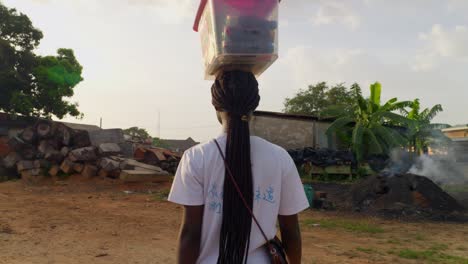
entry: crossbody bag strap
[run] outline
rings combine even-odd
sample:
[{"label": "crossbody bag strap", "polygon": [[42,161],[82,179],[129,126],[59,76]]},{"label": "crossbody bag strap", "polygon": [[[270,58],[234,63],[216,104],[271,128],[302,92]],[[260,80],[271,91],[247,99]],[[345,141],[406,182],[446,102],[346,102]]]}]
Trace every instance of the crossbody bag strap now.
[{"label": "crossbody bag strap", "polygon": [[266,241],[267,244],[270,248],[271,244],[268,238],[263,230],[260,225],[252,210],[245,199],[233,175],[228,165],[224,155],[219,144],[216,139],[214,140],[222,158],[224,162],[226,169],[228,175],[231,181],[240,197],[243,202],[245,207],[248,211],[252,217],[252,218],[258,227],[262,234],[262,235]]}]

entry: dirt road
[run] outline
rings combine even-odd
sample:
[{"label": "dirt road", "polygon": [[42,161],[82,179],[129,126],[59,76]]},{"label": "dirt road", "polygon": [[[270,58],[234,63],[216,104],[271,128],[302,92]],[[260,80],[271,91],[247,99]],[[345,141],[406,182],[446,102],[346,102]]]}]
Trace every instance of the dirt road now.
[{"label": "dirt road", "polygon": [[[181,208],[163,200],[170,184],[154,184],[150,183],[134,185],[125,184],[110,180],[81,181],[73,178],[67,181],[51,182],[38,186],[27,185],[20,181],[0,183],[0,264],[55,263],[59,264],[78,263],[174,263],[177,235]],[[468,225],[444,223],[406,223],[321,212],[309,211],[301,215],[304,243],[304,263],[468,263]]]}]

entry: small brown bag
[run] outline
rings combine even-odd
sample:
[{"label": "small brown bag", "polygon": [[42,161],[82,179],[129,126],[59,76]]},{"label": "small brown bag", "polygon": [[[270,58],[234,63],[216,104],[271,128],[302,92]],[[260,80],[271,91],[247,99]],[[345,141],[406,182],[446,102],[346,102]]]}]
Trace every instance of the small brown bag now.
[{"label": "small brown bag", "polygon": [[244,205],[251,215],[254,221],[258,227],[261,232],[263,237],[264,237],[266,242],[265,246],[267,251],[270,258],[270,263],[275,264],[288,264],[284,248],[279,238],[275,236],[272,240],[269,240],[261,227],[252,210],[247,203],[237,183],[234,178],[219,144],[215,138],[215,142],[222,158],[224,162],[228,175],[232,182],[240,197],[244,204]]}]

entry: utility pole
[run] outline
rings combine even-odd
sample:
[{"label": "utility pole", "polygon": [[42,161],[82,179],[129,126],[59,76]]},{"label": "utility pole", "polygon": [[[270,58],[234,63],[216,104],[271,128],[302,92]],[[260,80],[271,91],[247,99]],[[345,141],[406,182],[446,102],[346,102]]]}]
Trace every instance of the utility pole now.
[{"label": "utility pole", "polygon": [[102,116],[100,119],[100,127],[102,130]]},{"label": "utility pole", "polygon": [[158,111],[158,138],[161,139],[161,114],[159,108]]}]

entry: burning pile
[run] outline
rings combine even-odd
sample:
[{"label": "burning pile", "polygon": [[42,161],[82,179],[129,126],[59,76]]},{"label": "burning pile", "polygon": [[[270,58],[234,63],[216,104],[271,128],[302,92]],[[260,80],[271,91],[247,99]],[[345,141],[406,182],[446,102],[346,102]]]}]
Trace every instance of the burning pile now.
[{"label": "burning pile", "polygon": [[56,176],[60,174],[78,174],[88,178],[98,175],[104,177],[131,179],[135,176],[142,177],[148,177],[158,175],[165,176],[169,173],[159,167],[141,163],[131,159],[127,159],[121,156],[122,151],[120,145],[116,143],[101,143],[93,145],[88,132],[81,130],[74,130],[61,123],[44,120],[40,120],[33,126],[28,127],[19,134],[8,141],[10,151],[3,160],[3,166],[11,170],[16,168],[17,172],[24,179],[33,182],[45,175]]},{"label": "burning pile", "polygon": [[445,192],[436,184],[426,177],[410,174],[399,174],[392,176],[377,175],[369,177],[354,185],[347,194],[347,198],[350,203],[349,206],[356,211],[372,213],[393,217],[398,217],[423,218],[437,220],[441,220],[454,219],[459,213],[465,210],[455,199]]}]

